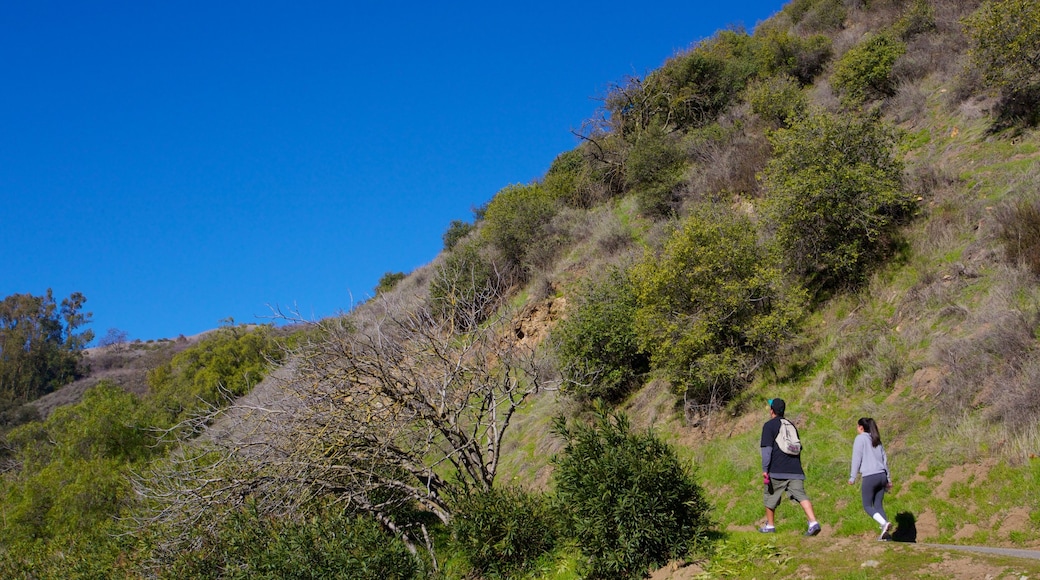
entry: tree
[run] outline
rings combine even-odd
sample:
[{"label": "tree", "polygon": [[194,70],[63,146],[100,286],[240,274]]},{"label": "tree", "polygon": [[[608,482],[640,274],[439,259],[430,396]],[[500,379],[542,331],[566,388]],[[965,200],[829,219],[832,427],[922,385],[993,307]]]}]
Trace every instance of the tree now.
[{"label": "tree", "polygon": [[81,312],[86,299],[81,293],[75,292],[61,302],[60,306],[55,302],[52,290],[48,289],[44,296],[34,296],[30,294],[15,294],[0,300],[0,399],[24,402],[35,399],[68,383],[80,376],[81,351],[93,338],[93,331],[75,332],[82,326],[90,323],[92,314]]},{"label": "tree", "polygon": [[641,434],[632,433],[626,415],[620,414],[609,415],[600,408],[591,424],[568,425],[564,419],[557,418],[553,432],[565,440],[565,448],[554,460],[555,469],[553,474],[558,504],[567,517],[567,529],[587,559],[589,578],[642,578],[649,566],[665,564],[670,558],[682,558],[693,544],[705,537],[710,527],[709,506],[689,467],[680,462],[674,450],[649,431]]},{"label": "tree", "polygon": [[659,253],[648,251],[646,257],[633,268],[632,277],[638,298],[634,327],[641,348],[650,354],[653,367],[665,371],[689,400],[712,405],[724,402],[751,378],[753,372],[772,357],[778,344],[792,333],[802,310],[804,296],[801,290],[787,285],[779,268],[757,241],[755,228],[747,218],[724,210],[706,209],[693,214],[682,223]]},{"label": "tree", "polygon": [[348,316],[320,321],[294,351],[277,399],[268,401],[250,397],[216,416],[201,417],[195,424],[199,430],[215,420],[220,428],[206,436],[206,445],[187,447],[164,468],[139,481],[141,492],[155,501],[154,521],[183,531],[206,520],[206,512],[220,514],[254,500],[262,515],[292,514],[313,498],[330,498],[352,510],[368,513],[413,549],[422,544],[433,554],[428,518],[447,524],[452,518],[451,499],[494,488],[504,438],[516,410],[532,395],[549,386],[546,370],[538,366],[533,352],[499,330],[511,328],[508,308],[483,324],[464,325],[464,331],[432,314],[427,305],[410,306],[379,297]]},{"label": "tree", "polygon": [[776,130],[770,138],[775,153],[763,173],[767,194],[766,212],[774,230],[776,243],[792,272],[805,278],[812,289],[819,292],[862,283],[871,269],[893,250],[897,226],[909,219],[915,209],[914,197],[903,188],[903,165],[895,155],[896,132],[875,113],[867,116],[814,113],[800,119],[789,128]]}]

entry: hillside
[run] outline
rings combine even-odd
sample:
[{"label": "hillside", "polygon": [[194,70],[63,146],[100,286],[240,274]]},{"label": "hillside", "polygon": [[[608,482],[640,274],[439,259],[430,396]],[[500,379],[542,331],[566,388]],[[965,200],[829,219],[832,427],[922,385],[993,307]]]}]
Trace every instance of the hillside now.
[{"label": "hillside", "polygon": [[[296,326],[283,362],[233,406],[188,419],[194,435],[136,491],[163,506],[162,521],[186,535],[155,540],[181,571],[224,565],[223,536],[246,545],[252,528],[227,514],[247,513],[265,530],[279,521],[320,522],[331,506],[368,514],[415,553],[439,553],[442,574],[469,578],[458,545],[447,542],[459,496],[516,485],[537,497],[554,494],[553,459],[568,448],[553,420],[592,421],[600,408],[627,414],[635,433],[648,429],[690,466],[712,509],[714,548],[695,550],[655,573],[654,579],[708,577],[1015,577],[1040,575],[1040,561],[926,546],[935,544],[1040,550],[1040,130],[1040,67],[1021,77],[987,68],[1003,7],[1012,11],[1033,54],[1040,54],[1040,10],[1028,3],[937,0],[859,2],[796,0],[752,31],[720,31],[641,78],[619,80],[604,98],[604,111],[579,132],[579,146],[559,156],[542,180],[505,187],[468,222],[448,226],[444,250],[432,263],[392,281],[347,316]],[[773,397],[783,397],[803,439],[807,490],[824,529],[819,536],[803,539],[804,517],[795,504],[778,507],[776,535],[757,534],[763,515],[758,437]],[[847,480],[852,440],[859,417],[874,417],[880,426],[895,486],[885,501],[896,527],[892,543],[882,544]],[[148,396],[143,373],[196,343],[181,339],[149,347],[90,353],[94,374],[35,403],[44,416],[104,378],[137,395]],[[580,559],[572,545],[540,557],[529,578],[575,578]],[[522,528],[535,528],[540,503],[531,501]],[[202,546],[197,561],[176,551]]]}]

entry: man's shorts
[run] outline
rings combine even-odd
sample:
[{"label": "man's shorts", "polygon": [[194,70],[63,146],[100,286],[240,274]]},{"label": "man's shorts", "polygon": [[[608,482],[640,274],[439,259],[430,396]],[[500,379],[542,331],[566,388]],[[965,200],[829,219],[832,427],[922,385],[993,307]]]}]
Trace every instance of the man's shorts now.
[{"label": "man's shorts", "polygon": [[798,479],[789,479],[783,480],[771,479],[771,486],[767,486],[764,496],[765,508],[774,509],[781,503],[782,496],[785,491],[792,500],[800,503],[809,499],[804,487],[804,480]]}]

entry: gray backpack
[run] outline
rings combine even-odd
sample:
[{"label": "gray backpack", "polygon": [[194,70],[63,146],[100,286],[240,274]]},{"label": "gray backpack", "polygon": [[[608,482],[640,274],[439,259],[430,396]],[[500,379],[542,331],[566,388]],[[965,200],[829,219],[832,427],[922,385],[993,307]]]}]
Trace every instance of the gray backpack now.
[{"label": "gray backpack", "polygon": [[794,456],[798,456],[802,448],[799,438],[797,430],[793,424],[785,418],[780,418],[781,423],[779,432],[775,440],[780,450],[786,454]]}]

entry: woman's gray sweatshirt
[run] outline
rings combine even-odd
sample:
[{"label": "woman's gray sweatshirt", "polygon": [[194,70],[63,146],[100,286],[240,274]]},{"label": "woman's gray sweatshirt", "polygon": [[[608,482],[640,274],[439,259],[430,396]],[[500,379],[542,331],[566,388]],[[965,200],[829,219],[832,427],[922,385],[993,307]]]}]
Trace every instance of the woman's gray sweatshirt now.
[{"label": "woman's gray sweatshirt", "polygon": [[871,446],[871,436],[867,433],[859,433],[854,440],[849,482],[854,481],[858,473],[867,476],[888,471],[887,458],[883,445]]}]

